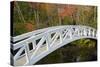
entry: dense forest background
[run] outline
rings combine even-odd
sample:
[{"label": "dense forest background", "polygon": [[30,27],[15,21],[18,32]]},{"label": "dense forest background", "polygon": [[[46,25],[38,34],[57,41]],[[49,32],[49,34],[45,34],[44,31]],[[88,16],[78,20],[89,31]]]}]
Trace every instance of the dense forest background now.
[{"label": "dense forest background", "polygon": [[[13,22],[13,32],[12,36],[15,36],[32,31],[39,29],[53,26],[66,25],[84,25],[92,27],[96,29],[97,29],[97,8],[96,6],[80,5],[63,4],[58,4],[42,3],[28,2],[24,2],[18,1],[12,3],[13,14],[12,18]],[[69,62],[86,61],[92,61],[97,60],[97,42],[96,40],[88,39],[81,39],[74,42],[70,43],[67,45],[61,48],[60,48],[47,56],[37,63],[35,64],[56,63]]]},{"label": "dense forest background", "polygon": [[88,6],[78,5],[58,4],[42,3],[26,2],[13,2],[13,19],[12,17],[13,21],[13,35],[11,36],[16,36],[27,32],[32,31],[39,29],[53,26],[64,25],[83,25],[90,26],[96,28],[97,28],[97,7],[95,6],[90,6],[86,5]]}]

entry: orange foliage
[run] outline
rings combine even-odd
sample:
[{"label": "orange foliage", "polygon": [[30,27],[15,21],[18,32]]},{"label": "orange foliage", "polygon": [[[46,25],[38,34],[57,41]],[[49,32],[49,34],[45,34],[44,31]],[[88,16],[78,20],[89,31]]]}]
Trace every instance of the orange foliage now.
[{"label": "orange foliage", "polygon": [[25,27],[27,31],[33,31],[35,27],[33,27],[35,26],[30,23],[25,23]]}]

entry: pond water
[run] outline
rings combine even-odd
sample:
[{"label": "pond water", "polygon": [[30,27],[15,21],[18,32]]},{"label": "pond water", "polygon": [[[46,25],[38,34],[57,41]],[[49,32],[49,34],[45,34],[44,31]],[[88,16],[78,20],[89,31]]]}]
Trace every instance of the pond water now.
[{"label": "pond water", "polygon": [[97,41],[95,40],[87,39],[83,39],[85,40],[81,42],[83,42],[83,44],[79,43],[82,41],[80,40],[78,40],[79,42],[76,41],[72,43],[70,43],[62,47],[51,53],[42,59],[38,62],[35,64],[47,64],[62,63],[77,62],[92,61],[96,61],[97,59]]}]

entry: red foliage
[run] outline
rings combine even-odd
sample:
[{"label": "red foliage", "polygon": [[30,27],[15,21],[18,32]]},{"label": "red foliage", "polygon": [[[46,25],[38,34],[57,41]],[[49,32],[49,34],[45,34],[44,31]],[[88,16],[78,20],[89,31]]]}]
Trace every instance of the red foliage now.
[{"label": "red foliage", "polygon": [[59,16],[63,17],[67,16],[71,16],[75,13],[77,8],[75,6],[71,6],[67,5],[69,6],[62,7],[60,12],[59,15]]}]

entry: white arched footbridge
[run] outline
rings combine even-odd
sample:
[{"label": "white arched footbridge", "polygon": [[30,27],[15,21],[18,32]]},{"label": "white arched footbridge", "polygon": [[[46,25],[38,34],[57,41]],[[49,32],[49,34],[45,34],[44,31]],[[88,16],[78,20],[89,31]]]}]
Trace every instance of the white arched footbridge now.
[{"label": "white arched footbridge", "polygon": [[44,57],[46,56],[57,49],[73,41],[83,38],[88,38],[97,39],[97,33],[96,29],[95,29],[91,27],[79,25],[70,25],[66,26],[58,26],[46,28],[30,32],[14,37],[13,36],[11,40],[12,40],[11,48],[12,50],[11,57],[13,57],[12,60],[13,58],[14,65],[30,65],[34,64]]}]

